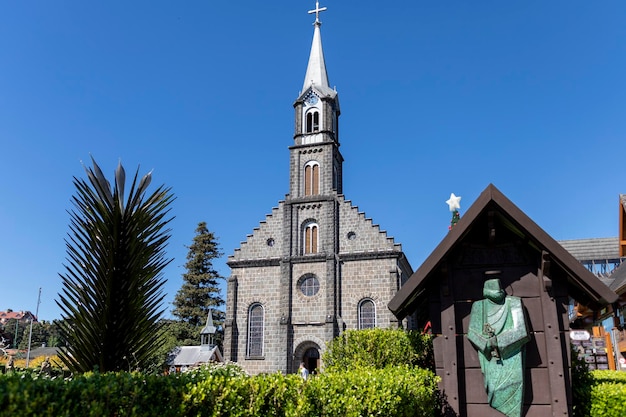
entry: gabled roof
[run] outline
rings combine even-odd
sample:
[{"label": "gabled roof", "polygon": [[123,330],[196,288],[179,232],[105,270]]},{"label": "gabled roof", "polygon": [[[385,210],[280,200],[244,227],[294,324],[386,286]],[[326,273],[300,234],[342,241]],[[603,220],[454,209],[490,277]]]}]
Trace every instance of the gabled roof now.
[{"label": "gabled roof", "polygon": [[610,277],[613,280],[609,288],[619,294],[626,292],[626,261],[617,268],[613,272]]},{"label": "gabled roof", "polygon": [[601,261],[606,260],[619,259],[619,239],[616,237],[611,237],[607,238],[592,238],[586,239],[564,240],[557,241],[577,259],[581,262],[588,261]]},{"label": "gabled roof", "polygon": [[522,234],[524,238],[540,250],[546,250],[551,256],[551,260],[566,272],[571,289],[575,292],[575,297],[581,302],[586,302],[596,307],[617,301],[617,295],[606,286],[589,271],[555,240],[551,237],[506,197],[491,183],[481,194],[459,221],[418,269],[407,281],[387,306],[397,317],[402,318],[411,313],[416,301],[420,296],[432,274],[456,245],[460,243],[476,223],[479,218],[491,211],[497,211],[503,216],[506,226],[517,234]]},{"label": "gabled roof", "polygon": [[35,323],[38,321],[36,316],[29,311],[0,311],[0,323],[4,323],[9,320],[14,319],[20,321],[33,319]]},{"label": "gabled roof", "polygon": [[214,346],[178,346],[170,355],[167,364],[171,366],[192,366],[213,361],[219,362],[223,362],[222,354],[217,346],[213,345]]}]

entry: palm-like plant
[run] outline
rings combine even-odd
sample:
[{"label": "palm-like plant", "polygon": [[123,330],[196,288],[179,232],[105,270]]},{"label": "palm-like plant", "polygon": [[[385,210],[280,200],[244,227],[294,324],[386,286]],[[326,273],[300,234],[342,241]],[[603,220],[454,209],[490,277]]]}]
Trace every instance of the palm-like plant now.
[{"label": "palm-like plant", "polygon": [[66,240],[67,262],[62,278],[63,288],[57,303],[62,310],[63,319],[59,325],[60,334],[67,342],[67,352],[59,354],[62,361],[74,372],[99,371],[104,372],[142,368],[151,354],[159,347],[162,339],[158,320],[163,311],[161,306],[164,297],[162,271],[172,259],[166,259],[164,250],[171,231],[165,227],[173,218],[166,218],[173,198],[169,188],[159,187],[146,198],[146,191],[151,181],[151,172],[138,180],[138,169],[135,175],[126,200],[124,200],[125,172],[120,163],[116,169],[113,189],[92,157],[93,168],[85,167],[88,180],[73,178],[78,193],[71,199],[76,209],[71,211],[70,232]]}]

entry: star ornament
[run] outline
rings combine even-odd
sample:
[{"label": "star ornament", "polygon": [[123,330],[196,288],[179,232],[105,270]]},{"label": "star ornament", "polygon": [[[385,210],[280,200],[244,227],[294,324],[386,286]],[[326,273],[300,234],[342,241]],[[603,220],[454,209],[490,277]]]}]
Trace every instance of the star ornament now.
[{"label": "star ornament", "polygon": [[455,196],[455,194],[451,192],[450,198],[445,202],[448,204],[449,208],[450,211],[453,212],[460,209],[460,203],[461,197],[459,196]]}]

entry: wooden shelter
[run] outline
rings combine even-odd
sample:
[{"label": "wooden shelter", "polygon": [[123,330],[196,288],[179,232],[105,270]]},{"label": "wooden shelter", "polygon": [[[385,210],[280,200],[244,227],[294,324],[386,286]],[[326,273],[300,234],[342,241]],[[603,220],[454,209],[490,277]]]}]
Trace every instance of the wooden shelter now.
[{"label": "wooden shelter", "polygon": [[473,417],[495,417],[503,415],[490,407],[487,400],[477,353],[466,338],[472,302],[483,299],[482,290],[486,275],[497,272],[507,294],[521,298],[531,339],[526,346],[525,388],[523,414],[527,417],[568,416],[572,413],[570,372],[569,315],[572,298],[594,310],[616,301],[617,295],[599,280],[507,198],[494,185],[489,185],[416,272],[408,280],[387,306],[400,319],[415,313],[420,326],[430,322],[433,330],[436,368],[438,375],[442,378],[441,387],[450,407],[449,414]]}]

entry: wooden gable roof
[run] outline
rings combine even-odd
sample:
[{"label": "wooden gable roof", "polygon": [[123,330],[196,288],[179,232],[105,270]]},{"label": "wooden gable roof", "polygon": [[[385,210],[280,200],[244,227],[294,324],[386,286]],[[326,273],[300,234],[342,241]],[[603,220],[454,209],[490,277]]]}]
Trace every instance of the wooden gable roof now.
[{"label": "wooden gable roof", "polygon": [[568,278],[568,287],[570,295],[579,302],[588,305],[594,309],[616,301],[618,296],[589,271],[555,240],[551,237],[505,196],[491,183],[480,195],[459,221],[412,276],[408,279],[388,305],[389,309],[400,319],[412,313],[423,294],[428,282],[440,264],[444,263],[447,256],[456,246],[460,244],[469,233],[479,222],[483,217],[489,216],[490,212],[499,217],[500,221],[513,233],[523,238],[532,247],[540,253],[544,251],[549,252],[552,263],[563,269]]}]

